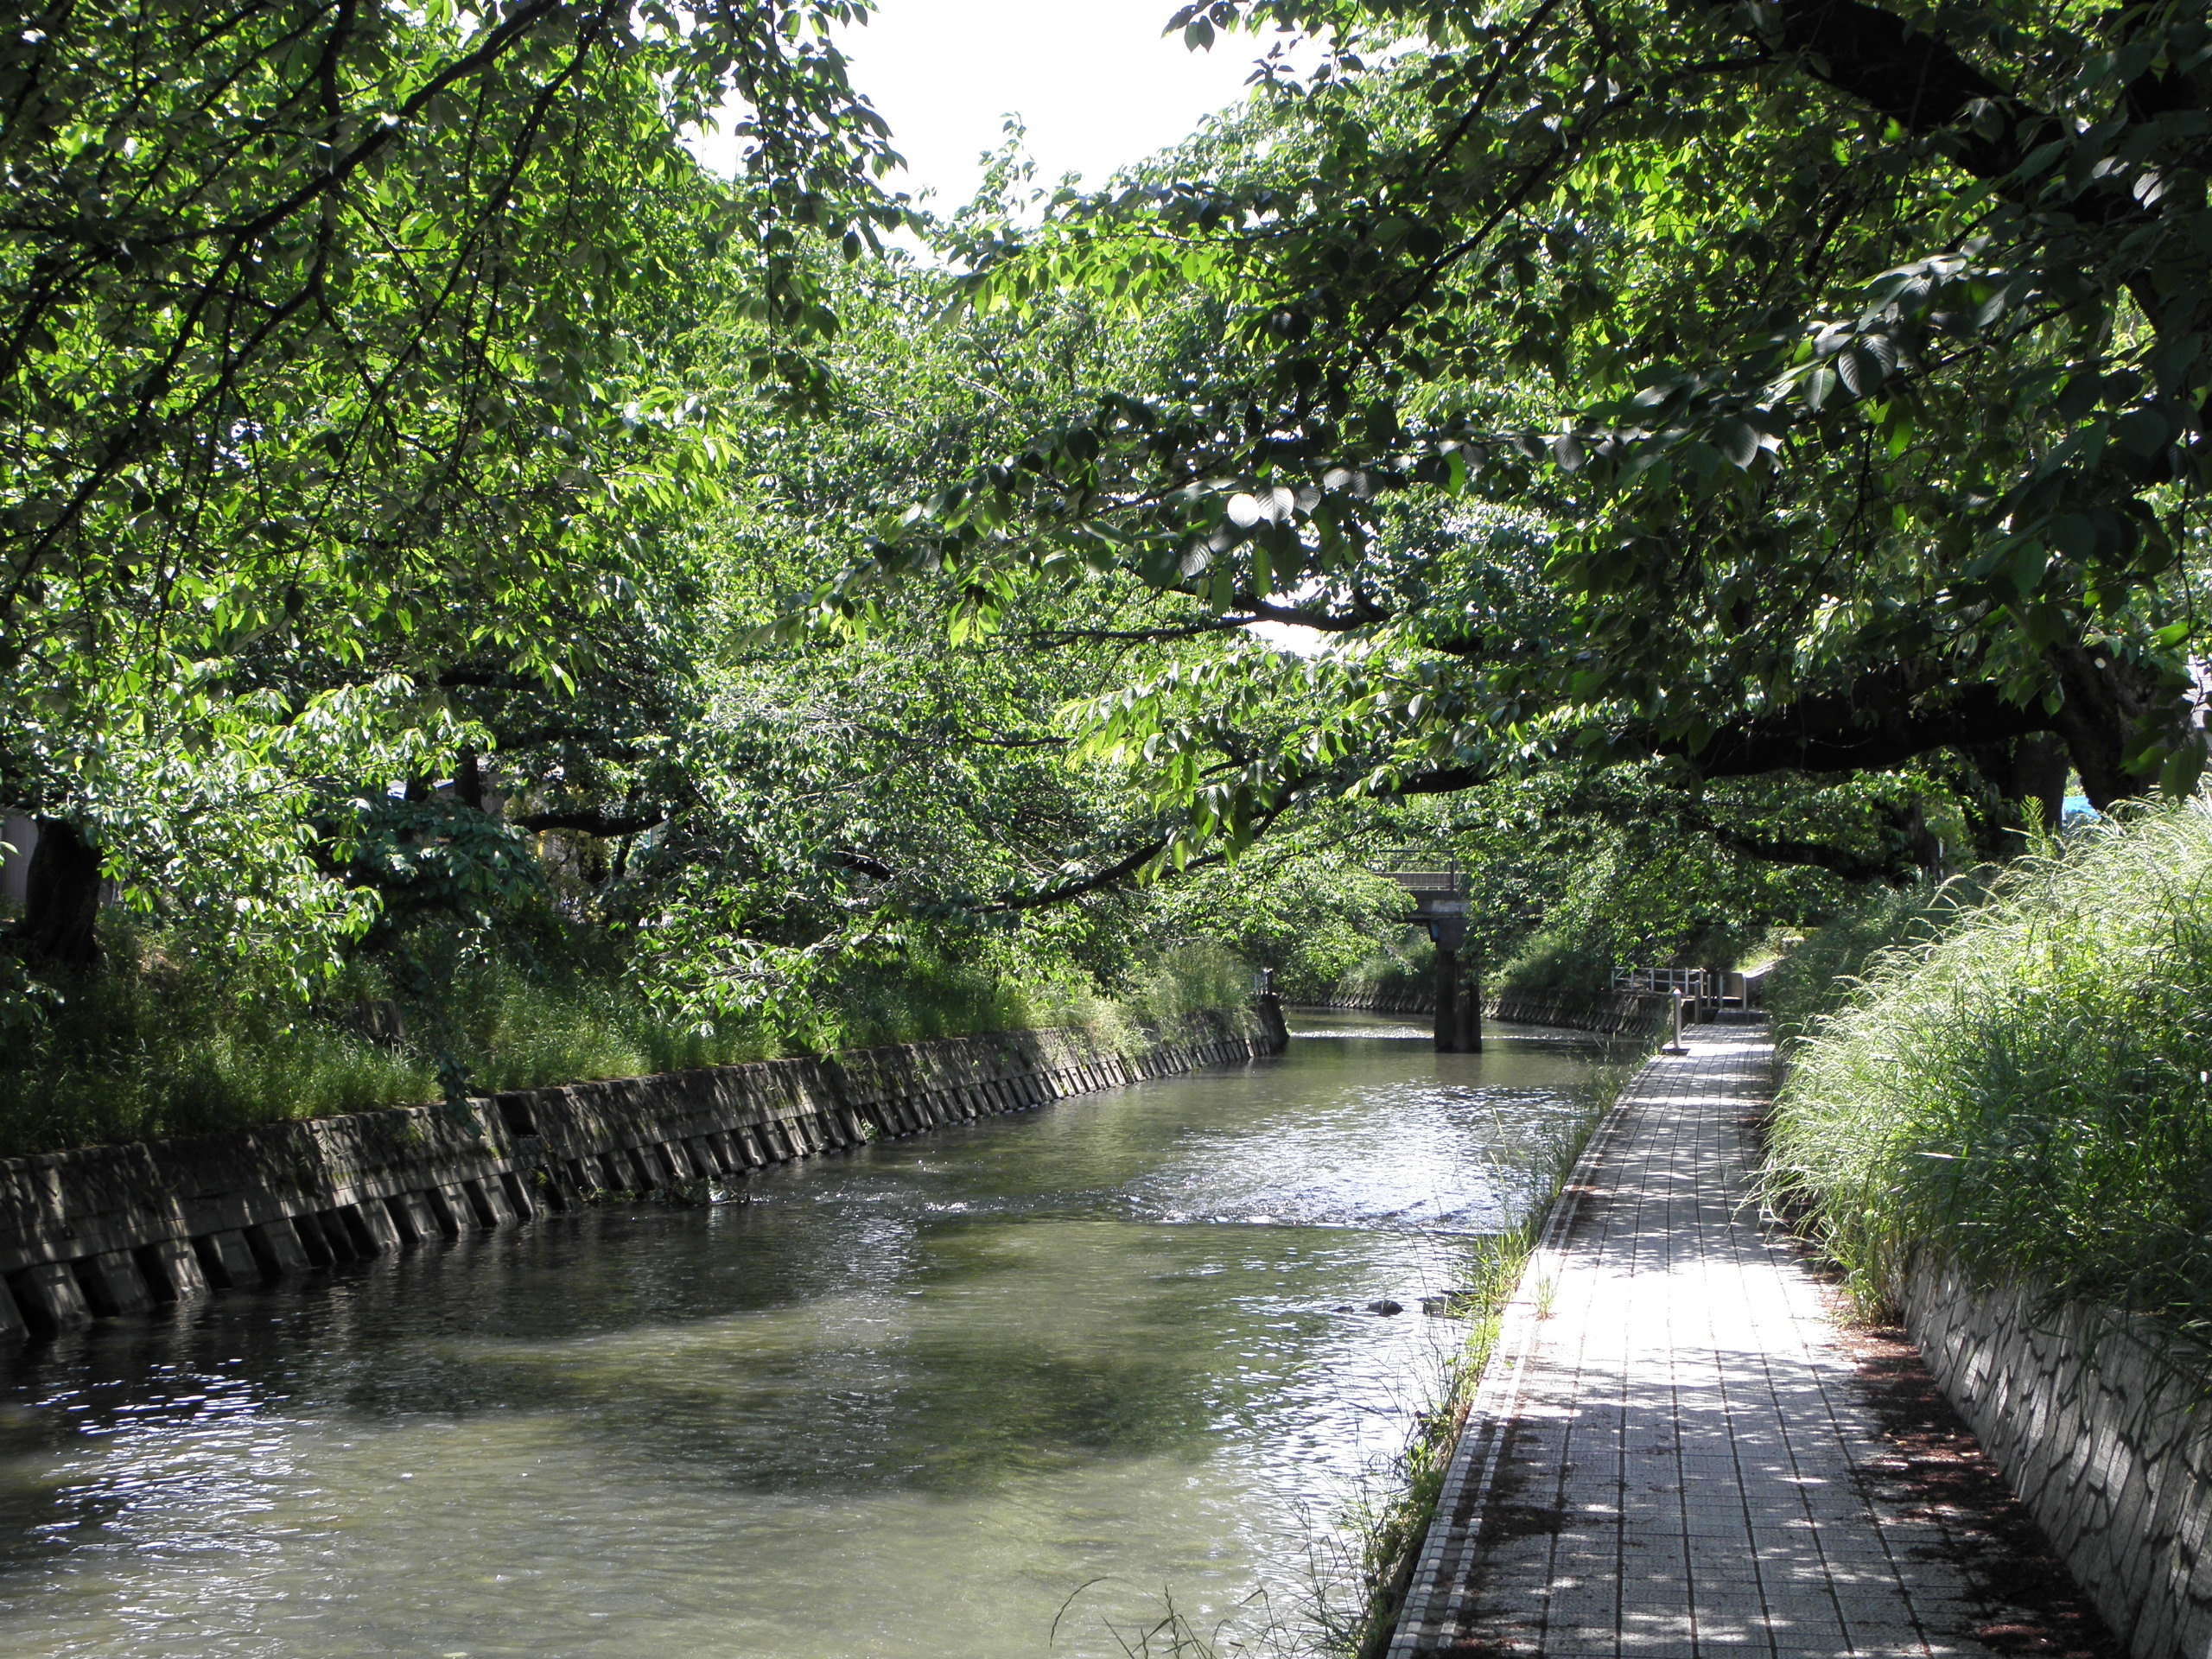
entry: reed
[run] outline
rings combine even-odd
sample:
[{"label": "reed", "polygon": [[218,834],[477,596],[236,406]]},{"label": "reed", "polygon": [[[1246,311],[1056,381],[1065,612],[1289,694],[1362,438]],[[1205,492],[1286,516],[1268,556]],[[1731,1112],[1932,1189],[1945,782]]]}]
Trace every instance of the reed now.
[{"label": "reed", "polygon": [[1858,898],[1782,955],[1766,974],[1762,1004],[1772,1021],[1777,1045],[1787,1050],[1817,1020],[1838,1009],[1874,959],[1899,948],[1931,942],[1986,894],[1990,872],[1979,869],[1945,883],[1927,882],[1899,889],[1881,888]]},{"label": "reed", "polygon": [[2212,813],[2202,801],[2071,834],[2063,848],[2021,861],[1938,932],[1874,953],[1840,1009],[1810,1020],[1795,1049],[1770,1130],[1763,1182],[1768,1203],[1795,1214],[1844,1270],[1850,1292],[1870,1311],[1891,1308],[1914,1251],[1940,1249],[1986,1280],[2025,1279],[2056,1292],[2155,1315],[2196,1336],[2212,1331]]}]

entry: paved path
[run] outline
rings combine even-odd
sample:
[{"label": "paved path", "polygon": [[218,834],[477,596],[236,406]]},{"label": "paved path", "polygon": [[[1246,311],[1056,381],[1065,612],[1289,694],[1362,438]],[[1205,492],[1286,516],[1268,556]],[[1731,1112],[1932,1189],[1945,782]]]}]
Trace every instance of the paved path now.
[{"label": "paved path", "polygon": [[1767,1098],[1772,1052],[1761,1024],[1694,1027],[1688,1056],[1652,1061],[1594,1143],[1524,1282],[1452,1466],[1390,1656],[1497,1654],[1701,1659],[1711,1655],[1930,1656],[1988,1652],[1967,1633],[1993,1618],[1951,1562],[1941,1521],[1883,1490],[1876,1422],[1815,1283],[1787,1243],[1768,1236],[1744,1201],[1747,1146],[1742,1119]]}]

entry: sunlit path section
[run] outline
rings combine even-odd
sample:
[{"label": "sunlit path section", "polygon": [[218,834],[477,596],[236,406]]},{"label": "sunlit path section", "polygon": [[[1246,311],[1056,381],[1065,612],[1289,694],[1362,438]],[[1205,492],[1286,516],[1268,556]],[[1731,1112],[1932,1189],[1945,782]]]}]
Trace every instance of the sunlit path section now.
[{"label": "sunlit path section", "polygon": [[1990,1618],[1955,1566],[1942,1522],[1882,1492],[1877,1426],[1815,1281],[1745,1200],[1751,1120],[1768,1099],[1773,1051],[1757,1017],[1694,1029],[1686,1057],[1657,1057],[1641,1073],[1581,1166],[1525,1281],[1450,1475],[1390,1655],[1512,1654],[1694,1659],[1705,1655],[1911,1656],[1983,1653],[1970,1632]]}]

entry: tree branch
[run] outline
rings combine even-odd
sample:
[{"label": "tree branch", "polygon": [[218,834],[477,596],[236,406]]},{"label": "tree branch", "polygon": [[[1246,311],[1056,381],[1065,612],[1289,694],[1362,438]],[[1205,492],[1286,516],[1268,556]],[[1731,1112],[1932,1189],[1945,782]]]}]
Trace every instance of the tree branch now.
[{"label": "tree branch", "polygon": [[596,808],[520,814],[509,821],[531,833],[556,830],[581,831],[601,837],[616,837],[638,834],[667,822],[670,815],[664,809],[652,809],[628,815],[610,815]]}]

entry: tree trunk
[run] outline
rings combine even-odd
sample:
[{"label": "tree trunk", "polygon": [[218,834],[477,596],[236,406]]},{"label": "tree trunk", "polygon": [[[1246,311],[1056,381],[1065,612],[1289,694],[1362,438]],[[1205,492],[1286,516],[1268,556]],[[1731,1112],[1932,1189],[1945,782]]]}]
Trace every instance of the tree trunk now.
[{"label": "tree trunk", "polygon": [[2012,746],[2011,763],[2003,790],[2008,799],[2019,804],[2022,825],[2027,822],[2026,804],[2031,801],[2039,806],[2043,830],[2054,834],[2062,823],[2065,791],[2073,761],[2065,742],[2056,736],[2018,738]]},{"label": "tree trunk", "polygon": [[2187,683],[2164,676],[2154,667],[2120,657],[2118,653],[2085,645],[2047,647],[2046,656],[2056,670],[2063,700],[2050,723],[2063,741],[2091,805],[2101,813],[2119,801],[2151,792],[2158,785],[2155,768],[2146,775],[2124,765],[2123,754],[2138,738],[2154,733],[2177,741],[2202,741],[2202,734],[2191,728]]},{"label": "tree trunk", "polygon": [[25,914],[9,933],[10,943],[28,960],[74,969],[92,969],[100,958],[97,927],[102,873],[102,855],[70,822],[42,817],[35,821],[39,835],[28,868]]},{"label": "tree trunk", "polygon": [[465,804],[478,811],[485,810],[485,796],[481,766],[479,755],[474,750],[465,748],[461,752],[454,776],[455,794]]}]

